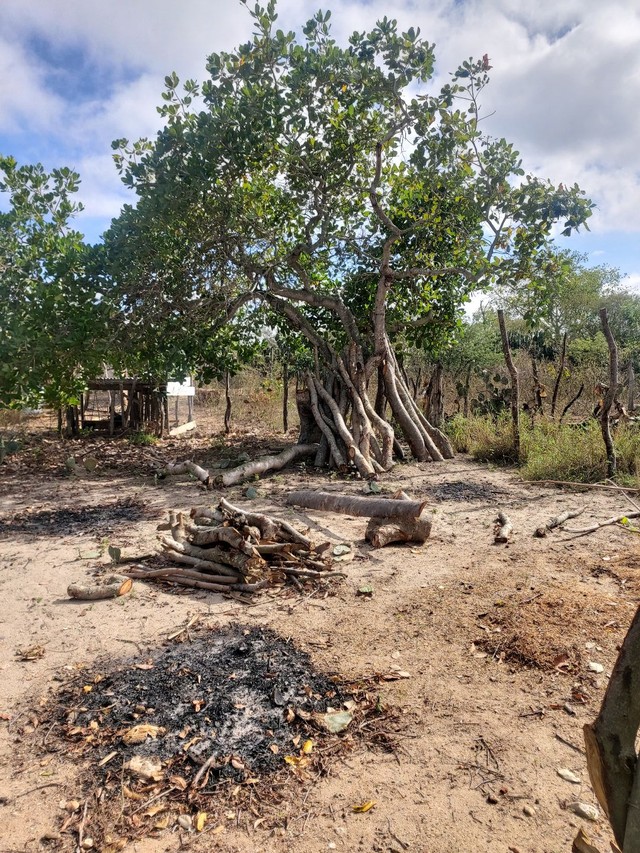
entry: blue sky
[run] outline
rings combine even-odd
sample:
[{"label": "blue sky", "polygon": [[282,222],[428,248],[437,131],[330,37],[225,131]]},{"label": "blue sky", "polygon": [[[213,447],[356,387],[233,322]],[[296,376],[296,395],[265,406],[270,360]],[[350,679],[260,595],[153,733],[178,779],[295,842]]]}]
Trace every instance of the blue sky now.
[{"label": "blue sky", "polygon": [[[627,285],[640,291],[640,0],[536,0],[422,0],[309,2],[305,0],[282,0],[277,4],[283,29],[298,29],[320,6],[331,9],[334,35],[343,40],[355,29],[364,30],[384,15],[397,18],[403,27],[420,26],[424,37],[436,44],[438,83],[464,59],[489,54],[492,63],[491,84],[484,99],[487,133],[505,137],[520,149],[526,170],[565,184],[579,183],[598,205],[588,232],[560,244],[588,254],[590,263],[615,265],[628,275]],[[76,223],[89,239],[96,241],[123,204],[135,199],[121,184],[112,161],[110,143],[114,138],[152,136],[160,126],[157,111],[165,75],[175,70],[181,78],[204,79],[206,58],[211,52],[231,48],[250,37],[252,26],[246,9],[236,0],[117,0],[2,0],[0,7],[0,153],[13,155],[21,162],[41,162],[48,167],[67,165],[81,172],[84,212]]]}]

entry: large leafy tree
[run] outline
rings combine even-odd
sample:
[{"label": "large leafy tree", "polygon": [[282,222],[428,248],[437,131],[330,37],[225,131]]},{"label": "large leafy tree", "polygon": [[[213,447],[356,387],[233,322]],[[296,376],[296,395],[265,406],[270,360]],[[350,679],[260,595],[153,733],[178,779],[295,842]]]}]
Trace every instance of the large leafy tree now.
[{"label": "large leafy tree", "polygon": [[[243,311],[243,324],[252,323],[252,313],[266,306],[282,323],[306,339],[318,366],[306,375],[316,418],[335,463],[350,458],[365,476],[391,466],[396,425],[418,459],[440,459],[452,453],[446,438],[421,415],[408,393],[394,350],[395,334],[442,344],[452,334],[462,303],[474,289],[500,279],[532,279],[558,220],[567,234],[587,219],[591,208],[578,187],[555,187],[523,172],[518,154],[505,140],[493,140],[481,134],[479,96],[488,81],[489,59],[463,62],[448,84],[434,94],[424,90],[433,72],[434,50],[413,28],[403,33],[386,17],[369,33],[354,33],[345,47],[332,39],[328,13],[319,12],[304,26],[302,39],[278,29],[274,2],[251,11],[255,24],[254,38],[234,51],[209,56],[209,78],[202,85],[168,76],[162,111],[167,123],[154,142],[117,140],[114,144],[123,179],[138,195],[137,205],[126,208],[106,239],[110,270],[120,284],[132,318],[152,315],[168,330],[180,327],[192,353],[202,345],[202,319],[210,340]],[[373,406],[367,387],[377,373],[388,405]]]},{"label": "large leafy tree", "polygon": [[99,371],[107,338],[109,311],[104,294],[99,292],[100,282],[106,286],[98,254],[82,242],[82,235],[70,228],[70,219],[81,207],[72,197],[79,185],[79,176],[67,168],[55,169],[49,174],[41,165],[19,166],[12,157],[2,157],[0,161],[0,190],[9,194],[10,210],[0,216],[0,406],[38,405],[42,400],[57,408],[75,404],[87,378]]}]

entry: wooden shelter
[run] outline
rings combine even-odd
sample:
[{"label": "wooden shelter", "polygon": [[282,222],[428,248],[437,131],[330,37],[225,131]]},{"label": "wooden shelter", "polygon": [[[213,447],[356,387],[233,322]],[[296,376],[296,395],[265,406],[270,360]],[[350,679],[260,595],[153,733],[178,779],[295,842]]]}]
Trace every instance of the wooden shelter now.
[{"label": "wooden shelter", "polygon": [[116,432],[128,429],[135,431],[146,430],[160,437],[169,427],[167,383],[155,384],[132,378],[102,378],[89,381],[87,391],[81,395],[79,416],[81,428],[105,431],[112,435]]}]

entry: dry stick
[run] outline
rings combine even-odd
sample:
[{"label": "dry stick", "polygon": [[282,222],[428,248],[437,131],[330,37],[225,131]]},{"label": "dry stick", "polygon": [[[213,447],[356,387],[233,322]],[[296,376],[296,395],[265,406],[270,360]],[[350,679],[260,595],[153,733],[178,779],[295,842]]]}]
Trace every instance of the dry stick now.
[{"label": "dry stick", "polygon": [[564,408],[562,413],[559,419],[560,424],[569,410],[580,397],[584,390],[584,383],[582,383],[576,395],[568,402]]},{"label": "dry stick", "polygon": [[238,575],[234,576],[224,575],[216,575],[194,570],[184,569],[176,567],[166,567],[161,569],[148,571],[142,570],[133,570],[128,573],[130,577],[138,579],[162,579],[169,575],[175,575],[178,571],[182,576],[200,580],[205,580],[209,582],[221,584],[233,584],[241,581],[243,579]]},{"label": "dry stick", "polygon": [[518,371],[513,360],[507,334],[503,309],[498,309],[498,318],[503,350],[507,367],[511,378],[511,409],[512,417],[514,450],[517,462],[520,458],[520,435],[519,412],[519,384]]},{"label": "dry stick", "polygon": [[606,526],[610,526],[620,522],[624,519],[635,518],[640,517],[640,511],[636,511],[634,512],[628,512],[618,516],[614,517],[602,522],[595,523],[594,525],[584,528],[564,528],[565,532],[573,534],[588,534],[594,532],[600,528]]},{"label": "dry stick", "polygon": [[607,309],[603,307],[599,312],[603,332],[606,339],[609,351],[609,385],[603,401],[602,409],[600,415],[601,429],[607,455],[607,477],[612,479],[615,475],[617,464],[615,446],[611,435],[609,413],[617,395],[618,385],[618,353],[616,344],[608,323]]},{"label": "dry stick", "polygon": [[178,463],[168,463],[165,468],[158,472],[158,476],[169,476],[189,473],[196,477],[201,482],[209,488],[211,487],[210,475],[209,472],[190,460],[188,460]]},{"label": "dry stick", "polygon": [[172,547],[170,556],[173,561],[185,564],[201,570],[205,572],[210,572],[214,570],[221,574],[237,577],[238,573],[228,566],[206,560],[202,560],[179,552]]},{"label": "dry stick", "polygon": [[543,526],[536,528],[534,535],[539,538],[545,537],[547,531],[550,531],[564,524],[567,520],[578,517],[580,515],[585,511],[585,506],[577,510],[573,511],[567,510],[552,518]]},{"label": "dry stick", "polygon": [[563,336],[560,361],[557,374],[552,397],[551,410],[551,417],[554,418],[555,414],[559,389],[565,366],[567,345],[567,332],[565,331]]},{"label": "dry stick", "polygon": [[[632,506],[636,509],[640,511],[640,504],[636,503],[627,493],[628,490],[615,484],[616,483],[611,483],[613,487],[620,491],[627,499]],[[610,482],[612,481],[607,481]]]},{"label": "dry stick", "polygon": [[[615,489],[620,490],[620,486],[615,486],[604,483],[585,483],[570,481],[561,481],[544,479],[546,480],[539,480],[529,481],[523,480],[521,484],[532,485],[554,485],[571,487],[578,489],[582,488],[586,489],[593,488],[599,488],[607,490]],[[626,492],[636,493],[640,493],[640,488],[626,488]]]},{"label": "dry stick", "polygon": [[[186,542],[177,542],[166,537],[161,537],[160,541],[163,548],[193,557],[197,559],[213,563],[218,567],[224,564],[233,568],[237,572],[245,573],[253,567],[263,565],[264,561],[257,555],[249,557],[237,550],[226,550],[221,547],[214,545],[207,548],[201,548]],[[230,573],[220,570],[221,575]]]}]

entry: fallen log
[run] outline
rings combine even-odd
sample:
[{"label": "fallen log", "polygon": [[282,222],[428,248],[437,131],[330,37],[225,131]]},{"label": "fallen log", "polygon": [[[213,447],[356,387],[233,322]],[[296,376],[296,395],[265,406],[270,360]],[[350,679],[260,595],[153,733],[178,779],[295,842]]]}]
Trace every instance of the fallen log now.
[{"label": "fallen log", "polygon": [[257,554],[249,556],[233,548],[228,550],[216,545],[205,548],[201,548],[188,542],[179,542],[163,536],[160,540],[162,547],[169,551],[175,551],[205,561],[209,561],[218,565],[225,565],[230,566],[238,572],[246,574],[252,570],[261,567],[265,561]]},{"label": "fallen log", "polygon": [[130,577],[122,575],[110,575],[101,582],[92,584],[72,584],[68,586],[67,593],[70,598],[89,601],[106,599],[121,596],[126,594],[131,590],[133,582]]},{"label": "fallen log", "polygon": [[564,524],[568,520],[577,517],[583,513],[586,507],[583,507],[574,511],[568,510],[557,515],[548,520],[546,524],[537,528],[534,533],[535,536],[539,538],[543,538],[547,532],[552,530]]},{"label": "fallen log", "polygon": [[395,542],[413,542],[422,544],[429,538],[432,525],[430,519],[421,517],[414,519],[400,519],[392,522],[387,519],[373,517],[369,520],[365,533],[365,539],[376,548],[380,548]]},{"label": "fallen log", "polygon": [[428,501],[421,501],[337,495],[338,494],[309,491],[296,491],[289,494],[286,500],[288,504],[329,511],[333,511],[361,517],[398,518],[406,519],[419,518]]},{"label": "fallen log", "polygon": [[168,463],[164,468],[157,472],[157,476],[161,478],[168,476],[173,476],[188,473],[195,477],[209,489],[213,487],[210,476],[208,471],[190,460],[176,463]]},{"label": "fallen log", "polygon": [[308,456],[315,455],[318,449],[318,444],[307,444],[305,445],[295,445],[283,451],[279,454],[265,457],[260,459],[248,462],[222,475],[221,480],[222,485],[226,487],[238,484],[244,479],[265,473],[271,470],[279,470],[294,460]]},{"label": "fallen log", "polygon": [[495,544],[503,544],[508,542],[513,526],[508,516],[504,512],[499,511],[495,524],[494,541]]}]

